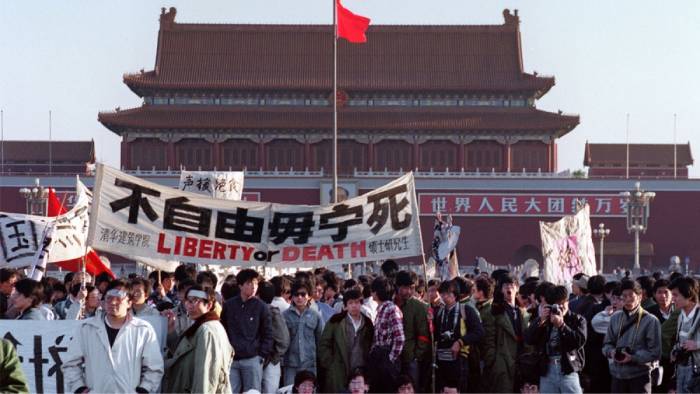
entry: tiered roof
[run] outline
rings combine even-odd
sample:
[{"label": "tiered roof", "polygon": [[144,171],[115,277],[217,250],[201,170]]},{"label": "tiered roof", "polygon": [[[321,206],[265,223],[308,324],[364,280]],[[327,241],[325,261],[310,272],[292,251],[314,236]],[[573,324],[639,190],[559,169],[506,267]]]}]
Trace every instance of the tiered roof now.
[{"label": "tiered roof", "polygon": [[[423,91],[493,93],[518,93],[540,97],[554,85],[554,78],[524,72],[520,44],[519,17],[506,10],[504,25],[414,26],[371,25],[367,33],[368,43],[356,46],[340,39],[338,53],[338,87],[349,92],[370,91]],[[295,25],[183,24],[174,22],[176,10],[172,7],[169,12],[162,11],[155,67],[152,71],[124,75],[124,82],[138,95],[143,96],[159,90],[328,90],[332,89],[333,63],[332,57],[333,41],[332,27],[321,25]]]},{"label": "tiered roof", "polygon": [[[579,116],[570,116],[538,110],[534,108],[510,108],[506,117],[500,108],[445,108],[409,109],[393,107],[373,108],[345,107],[339,114],[339,125],[345,130],[413,130],[436,131],[472,130],[476,132],[503,131],[513,131],[538,133],[555,131],[556,137],[566,134],[578,124]],[[312,108],[279,107],[265,108],[190,105],[185,106],[150,105],[117,112],[99,114],[99,121],[117,134],[138,128],[180,130],[205,129],[305,129],[328,130],[332,122],[332,109],[328,107]]]},{"label": "tiered roof", "polygon": [[[674,144],[629,144],[629,165],[642,166],[656,165],[661,166],[674,166]],[[621,164],[624,165],[627,159],[627,144],[618,144],[586,143],[584,159],[584,165],[593,167],[601,165]],[[692,165],[694,161],[692,155],[689,143],[676,145],[677,166],[687,166]]]}]

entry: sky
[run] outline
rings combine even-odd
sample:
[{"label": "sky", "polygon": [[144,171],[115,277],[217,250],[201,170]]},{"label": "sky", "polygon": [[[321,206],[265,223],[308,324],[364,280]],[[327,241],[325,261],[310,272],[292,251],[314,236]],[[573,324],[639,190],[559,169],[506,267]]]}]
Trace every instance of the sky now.
[{"label": "sky", "polygon": [[[700,71],[700,2],[694,0],[656,1],[641,0],[587,1],[549,0],[508,1],[490,0],[344,0],[343,4],[354,12],[371,18],[373,24],[503,24],[503,8],[519,9],[525,71],[556,76],[556,85],[536,104],[539,109],[580,114],[581,124],[558,142],[559,170],[583,168],[584,142],[622,143],[626,141],[626,118],[629,113],[629,141],[635,143],[674,143],[674,113],[677,117],[676,142],[690,143],[693,150],[700,149],[700,79],[697,75]],[[4,139],[49,139],[49,110],[52,115],[51,129],[53,140],[95,140],[98,160],[114,166],[119,164],[120,139],[97,121],[98,111],[141,106],[141,100],[122,83],[122,74],[154,68],[160,7],[177,7],[176,23],[258,23],[329,24],[332,20],[332,0],[198,0],[182,1],[122,0],[109,2],[89,0],[0,0],[0,108],[3,112]],[[691,167],[691,177],[700,178],[700,164]]]}]

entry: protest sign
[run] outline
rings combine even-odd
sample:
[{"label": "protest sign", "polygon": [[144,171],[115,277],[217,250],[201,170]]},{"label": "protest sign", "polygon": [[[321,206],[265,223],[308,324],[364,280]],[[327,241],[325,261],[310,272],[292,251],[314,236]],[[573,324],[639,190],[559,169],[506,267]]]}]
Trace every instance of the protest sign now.
[{"label": "protest sign", "polygon": [[590,276],[596,274],[596,263],[590,223],[589,208],[587,203],[577,214],[566,216],[556,222],[540,222],[540,228],[544,261],[544,280],[559,285],[565,285],[571,282],[575,274],[582,272]]},{"label": "protest sign", "polygon": [[[62,358],[68,350],[68,346],[73,334],[85,320],[48,320],[44,321],[30,320],[0,320],[0,337],[10,341],[16,348],[23,371],[28,381],[30,392],[35,393],[65,393],[63,374],[61,367],[63,363]],[[161,316],[147,316],[142,318],[150,323],[154,327],[161,350],[165,353],[165,343],[167,335],[167,320]]]},{"label": "protest sign", "polygon": [[0,213],[0,267],[22,268],[35,266],[37,263],[51,247],[51,239],[54,232],[54,220],[38,216],[9,213]]},{"label": "protest sign", "polygon": [[242,199],[242,195],[244,183],[244,172],[240,171],[236,172],[200,171],[186,171],[182,170],[180,175],[179,190],[206,195],[214,198],[237,201]]},{"label": "protest sign", "polygon": [[91,215],[89,242],[96,249],[128,256],[183,261],[201,264],[218,264],[242,266],[255,266],[264,265],[276,267],[341,264],[415,256],[422,253],[414,182],[412,172],[369,193],[335,204],[323,206],[290,205],[213,199],[160,185],[137,178],[103,165],[98,165],[93,208]]}]

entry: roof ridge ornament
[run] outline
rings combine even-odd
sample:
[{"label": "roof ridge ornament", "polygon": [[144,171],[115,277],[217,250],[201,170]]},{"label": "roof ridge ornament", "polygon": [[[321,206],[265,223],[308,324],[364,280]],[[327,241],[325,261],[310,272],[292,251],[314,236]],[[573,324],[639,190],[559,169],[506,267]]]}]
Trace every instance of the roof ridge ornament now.
[{"label": "roof ridge ornament", "polygon": [[160,25],[161,29],[170,28],[175,24],[175,18],[177,11],[175,7],[170,7],[166,13],[166,8],[162,6],[161,10],[160,21]]},{"label": "roof ridge ornament", "polygon": [[509,9],[504,9],[503,12],[504,19],[504,23],[505,25],[509,25],[518,26],[520,22],[520,21],[517,8],[515,9],[513,14],[512,15]]}]

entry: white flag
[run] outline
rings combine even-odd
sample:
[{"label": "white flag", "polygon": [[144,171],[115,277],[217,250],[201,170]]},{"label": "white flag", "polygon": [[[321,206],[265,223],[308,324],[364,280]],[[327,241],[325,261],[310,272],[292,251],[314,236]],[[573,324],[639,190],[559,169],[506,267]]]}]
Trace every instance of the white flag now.
[{"label": "white flag", "polygon": [[56,233],[54,234],[52,247],[48,262],[52,263],[82,258],[86,253],[86,242],[88,233],[89,221],[89,211],[92,198],[92,194],[86,186],[79,180],[76,180],[76,202],[72,209],[65,213],[56,217],[46,218],[56,221]]},{"label": "white flag", "polygon": [[540,222],[540,226],[542,245],[542,250],[544,258],[544,280],[559,285],[565,285],[571,282],[574,275],[581,272],[591,276],[596,274],[596,264],[589,213],[590,209],[588,203],[577,214],[566,216],[556,222]]}]

